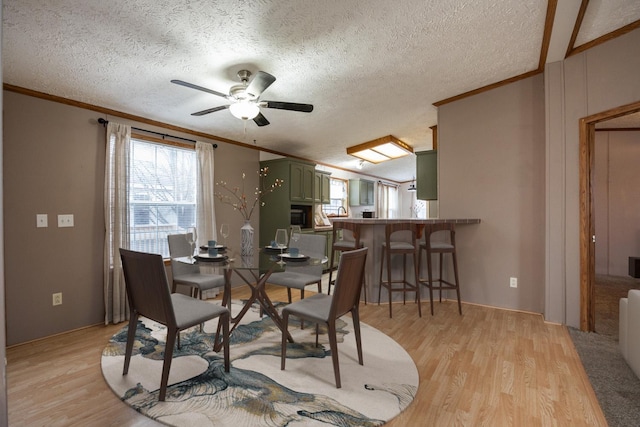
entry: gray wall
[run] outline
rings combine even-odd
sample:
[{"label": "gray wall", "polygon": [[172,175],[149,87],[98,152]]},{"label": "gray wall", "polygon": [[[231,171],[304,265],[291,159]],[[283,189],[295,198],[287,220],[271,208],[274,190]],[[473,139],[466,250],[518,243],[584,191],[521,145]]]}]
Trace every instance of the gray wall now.
[{"label": "gray wall", "polygon": [[[459,267],[463,301],[542,313],[544,306],[544,234],[544,151],[544,87],[542,74],[440,107],[438,116],[439,192],[440,216],[448,218],[481,218],[481,224],[457,227],[456,242],[459,247]],[[510,277],[518,277],[518,287],[514,289],[509,286]]]},{"label": "gray wall", "polygon": [[640,182],[640,131],[597,131],[595,143],[594,192],[596,251],[595,268],[596,274],[623,276],[628,276],[628,256],[640,256],[640,192],[637,187]]},{"label": "gray wall", "polygon": [[[640,29],[627,34],[560,62],[546,65],[544,77],[540,75],[448,104],[440,106],[438,116],[439,148],[439,205],[441,217],[479,217],[483,222],[477,226],[459,227],[460,267],[463,300],[472,302],[544,313],[546,320],[580,327],[579,156],[579,119],[605,110],[640,101]],[[511,276],[519,278],[518,289],[510,289],[507,282]]]},{"label": "gray wall", "polygon": [[[6,312],[7,344],[11,345],[104,322],[102,265],[104,236],[103,193],[105,130],[95,122],[101,115],[95,112],[4,90],[4,221]],[[256,188],[259,151],[219,142],[216,152],[216,180],[220,177],[231,183],[240,183],[242,172],[246,171],[248,188]],[[219,203],[216,209],[218,223],[229,222],[231,230],[229,241],[238,240],[242,219],[230,206]],[[74,214],[75,227],[71,228],[57,228],[57,214]],[[36,214],[48,214],[49,228],[36,228]],[[56,292],[63,292],[63,305],[52,307],[52,294]],[[259,214],[252,217],[252,223],[258,234]],[[140,128],[163,131],[144,124],[136,124]],[[107,117],[112,120],[135,125],[130,121]]]},{"label": "gray wall", "polygon": [[629,33],[571,57],[561,62],[547,65],[545,73],[546,111],[546,174],[547,188],[546,192],[545,307],[545,317],[549,320],[576,327],[580,327],[580,228],[579,191],[579,119],[640,100],[640,28]]}]

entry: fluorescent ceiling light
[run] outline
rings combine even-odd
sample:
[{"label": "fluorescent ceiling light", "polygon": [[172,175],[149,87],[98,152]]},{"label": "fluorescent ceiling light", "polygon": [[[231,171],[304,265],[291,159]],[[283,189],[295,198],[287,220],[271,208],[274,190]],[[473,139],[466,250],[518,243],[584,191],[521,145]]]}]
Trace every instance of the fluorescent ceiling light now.
[{"label": "fluorescent ceiling light", "polygon": [[347,154],[351,155],[375,164],[385,161],[405,156],[413,153],[413,148],[402,141],[390,135],[347,148]]},{"label": "fluorescent ceiling light", "polygon": [[258,105],[254,102],[244,100],[240,100],[230,105],[229,109],[232,115],[239,119],[245,120],[249,120],[255,118],[260,112]]}]

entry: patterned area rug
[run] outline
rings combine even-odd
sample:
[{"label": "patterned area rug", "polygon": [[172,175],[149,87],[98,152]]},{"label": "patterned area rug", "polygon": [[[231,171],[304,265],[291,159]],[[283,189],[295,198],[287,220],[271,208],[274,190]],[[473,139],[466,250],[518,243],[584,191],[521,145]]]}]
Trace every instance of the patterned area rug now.
[{"label": "patterned area rug", "polygon": [[[254,306],[232,334],[230,345],[231,371],[224,373],[222,354],[211,351],[217,324],[216,320],[206,323],[202,334],[197,327],[181,333],[181,349],[175,351],[170,373],[166,402],[158,402],[158,395],[166,330],[163,326],[145,319],[139,322],[129,373],[122,376],[127,326],[111,338],[102,355],[102,371],[105,379],[114,392],[126,403],[144,415],[172,426],[349,426],[379,426],[397,415],[408,406],[415,397],[419,380],[417,369],[411,357],[394,340],[366,324],[361,324],[364,359],[364,366],[358,365],[355,339],[350,317],[346,315],[338,326],[338,343],[342,388],[335,388],[333,369],[326,332],[321,331],[319,347],[315,348],[315,327],[307,323],[302,330],[296,318],[290,318],[289,330],[295,342],[287,348],[286,370],[280,370],[281,332],[269,318],[259,319],[258,307]],[[241,302],[234,301],[234,313]]]}]

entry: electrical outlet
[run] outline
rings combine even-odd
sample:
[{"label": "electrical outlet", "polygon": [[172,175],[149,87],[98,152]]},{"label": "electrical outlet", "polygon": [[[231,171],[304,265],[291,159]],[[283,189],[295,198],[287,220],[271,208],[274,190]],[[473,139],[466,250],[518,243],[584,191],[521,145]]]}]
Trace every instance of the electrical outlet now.
[{"label": "electrical outlet", "polygon": [[58,293],[54,293],[52,296],[52,300],[53,306],[60,305],[62,304],[62,293],[60,292]]},{"label": "electrical outlet", "polygon": [[518,284],[517,281],[519,280],[515,277],[511,277],[510,280],[510,287],[513,288],[517,288]]},{"label": "electrical outlet", "polygon": [[73,227],[74,225],[74,218],[73,214],[64,214],[62,215],[58,215],[58,227]]},{"label": "electrical outlet", "polygon": [[36,224],[37,228],[41,228],[48,227],[48,215],[46,214],[37,214],[36,217]]}]

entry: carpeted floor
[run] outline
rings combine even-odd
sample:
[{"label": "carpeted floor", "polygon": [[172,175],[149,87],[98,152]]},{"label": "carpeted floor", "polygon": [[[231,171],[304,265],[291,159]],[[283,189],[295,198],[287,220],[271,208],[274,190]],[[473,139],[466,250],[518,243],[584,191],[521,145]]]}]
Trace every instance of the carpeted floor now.
[{"label": "carpeted floor", "polygon": [[640,425],[640,381],[626,363],[620,352],[618,344],[619,316],[619,302],[620,298],[626,297],[629,289],[640,289],[640,280],[626,276],[595,275],[595,333],[589,333],[570,328],[569,332],[610,427],[622,427],[631,426],[636,427]]},{"label": "carpeted floor", "polygon": [[636,427],[640,425],[640,381],[626,363],[619,350],[617,337],[594,333],[583,332],[573,328],[568,328],[571,337],[592,385],[604,414],[610,427]]},{"label": "carpeted floor", "polygon": [[232,334],[230,355],[232,363],[231,372],[225,373],[222,367],[222,355],[210,351],[217,320],[206,323],[203,335],[195,328],[181,334],[182,348],[174,353],[166,402],[157,402],[166,330],[160,325],[145,319],[138,327],[129,374],[122,376],[124,347],[126,343],[126,327],[113,337],[103,352],[102,368],[105,379],[114,392],[126,403],[145,415],[171,426],[329,426],[379,426],[397,415],[412,402],[417,391],[419,380],[415,364],[405,350],[388,336],[365,324],[361,324],[364,359],[364,367],[358,364],[351,320],[347,315],[339,326],[338,343],[342,388],[336,390],[326,334],[321,332],[320,347],[315,347],[315,328],[300,329],[299,322],[292,322],[289,329],[296,343],[288,346],[286,370],[280,370],[281,333],[269,318],[261,320],[255,305]]}]

